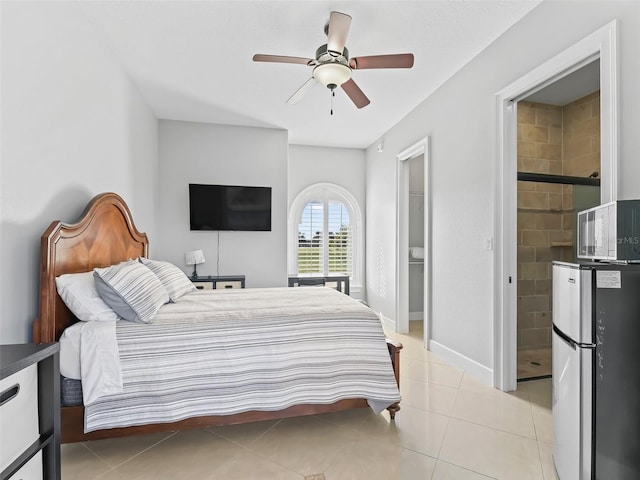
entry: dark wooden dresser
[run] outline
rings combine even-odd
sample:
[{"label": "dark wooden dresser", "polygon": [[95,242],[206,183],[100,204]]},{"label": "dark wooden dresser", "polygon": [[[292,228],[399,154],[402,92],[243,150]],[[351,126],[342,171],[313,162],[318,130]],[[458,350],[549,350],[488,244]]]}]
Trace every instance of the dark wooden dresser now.
[{"label": "dark wooden dresser", "polygon": [[60,449],[60,400],[59,343],[47,344],[24,344],[0,345],[0,480],[15,479],[61,480]]}]

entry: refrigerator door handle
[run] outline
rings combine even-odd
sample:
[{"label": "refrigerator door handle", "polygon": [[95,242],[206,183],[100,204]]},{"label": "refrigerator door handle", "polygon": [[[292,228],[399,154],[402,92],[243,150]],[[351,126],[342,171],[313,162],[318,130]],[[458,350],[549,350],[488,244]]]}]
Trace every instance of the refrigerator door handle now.
[{"label": "refrigerator door handle", "polygon": [[578,346],[577,343],[565,334],[557,327],[553,324],[553,332],[557,334],[559,338],[563,341],[574,350],[576,350]]}]

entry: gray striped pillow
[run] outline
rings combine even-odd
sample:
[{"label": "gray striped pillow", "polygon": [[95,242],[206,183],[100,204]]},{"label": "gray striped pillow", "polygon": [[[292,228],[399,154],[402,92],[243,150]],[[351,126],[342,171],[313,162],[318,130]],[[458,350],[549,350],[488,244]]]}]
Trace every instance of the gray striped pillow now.
[{"label": "gray striped pillow", "polygon": [[143,257],[139,257],[139,261],[153,272],[158,278],[167,291],[172,302],[176,302],[187,293],[197,290],[194,284],[189,280],[184,272],[176,266],[166,261],[152,260]]},{"label": "gray striped pillow", "polygon": [[169,297],[165,288],[153,272],[142,264],[136,261],[129,261],[105,268],[94,268],[94,277],[97,290],[104,301],[119,315],[126,320],[145,323],[151,323],[157,312],[162,305],[169,302]]}]

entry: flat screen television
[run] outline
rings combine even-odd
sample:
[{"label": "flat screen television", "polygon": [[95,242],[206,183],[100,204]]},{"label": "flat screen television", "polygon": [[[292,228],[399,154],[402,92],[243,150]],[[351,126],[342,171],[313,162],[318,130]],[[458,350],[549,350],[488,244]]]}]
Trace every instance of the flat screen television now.
[{"label": "flat screen television", "polygon": [[189,184],[190,230],[239,231],[271,231],[271,187]]}]

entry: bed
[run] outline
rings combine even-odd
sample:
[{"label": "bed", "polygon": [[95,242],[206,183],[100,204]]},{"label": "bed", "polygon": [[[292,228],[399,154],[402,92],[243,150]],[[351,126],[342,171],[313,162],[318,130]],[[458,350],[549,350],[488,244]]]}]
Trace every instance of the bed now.
[{"label": "bed", "polygon": [[[148,257],[149,248],[147,236],[136,229],[129,210],[123,199],[115,193],[104,193],[95,197],[87,206],[79,221],[72,225],[54,221],[41,237],[40,313],[33,326],[33,339],[36,343],[58,341],[65,329],[79,322],[62,300],[56,288],[56,277],[64,274],[88,272],[96,268],[106,267],[140,257]],[[369,407],[367,400],[361,397],[341,398],[335,400],[327,398],[318,403],[308,402],[280,405],[276,403],[236,412],[217,415],[199,414],[175,421],[133,424],[129,426],[100,428],[85,433],[86,412],[84,406],[61,407],[62,443],[139,434],[236,424]],[[293,289],[273,289],[274,294],[283,295],[282,303],[305,304],[307,296],[330,294],[324,288]],[[399,353],[402,345],[387,340],[384,356],[397,386],[399,378]],[[267,289],[246,289],[252,292],[221,292],[222,295],[246,295],[240,299],[240,304],[251,305],[250,298],[268,294]],[[335,298],[358,316],[365,318],[364,307],[346,296],[333,291],[341,298]],[[345,350],[345,342],[339,336],[334,335],[336,353]],[[392,419],[400,408],[399,400],[386,407]],[[291,298],[294,290],[296,295],[302,295],[302,289],[309,293],[305,297]],[[286,335],[282,335],[282,342],[270,339],[271,344],[286,343]],[[354,356],[360,348],[359,343],[351,346]],[[213,300],[220,304],[223,297],[225,302],[230,298],[218,296]],[[247,311],[235,316],[251,319]],[[289,332],[296,327],[292,324],[280,331]],[[217,295],[214,291],[202,294],[205,295]],[[345,370],[348,366],[338,365],[339,369]],[[108,410],[103,409],[102,414],[108,416]]]}]

